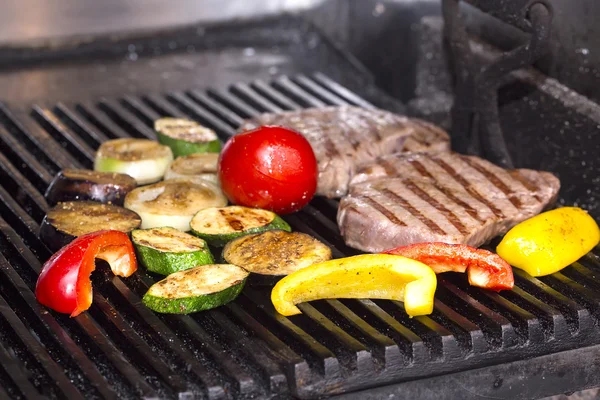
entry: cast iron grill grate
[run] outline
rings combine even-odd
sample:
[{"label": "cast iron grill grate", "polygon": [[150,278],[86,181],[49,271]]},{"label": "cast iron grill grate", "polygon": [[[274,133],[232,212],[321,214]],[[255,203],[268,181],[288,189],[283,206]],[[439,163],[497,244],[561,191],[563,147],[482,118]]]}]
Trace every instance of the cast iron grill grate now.
[{"label": "cast iron grill grate", "polygon": [[[315,397],[474,368],[600,343],[600,332],[596,327],[600,311],[599,257],[592,252],[571,267],[549,277],[533,279],[516,270],[516,288],[511,292],[493,293],[470,288],[464,276],[450,275],[441,278],[433,315],[408,319],[400,302],[386,301],[330,300],[301,305],[302,315],[286,318],[274,313],[267,288],[247,287],[237,301],[218,309],[187,316],[156,315],[139,301],[153,280],[142,272],[127,279],[109,276],[102,267],[94,276],[94,303],[89,311],[75,318],[48,312],[37,304],[33,292],[38,272],[50,253],[37,237],[38,226],[48,207],[42,195],[54,174],[64,167],[92,167],[95,149],[106,139],[128,136],[153,138],[152,121],[161,116],[189,116],[215,129],[224,141],[244,119],[260,112],[296,109],[311,106],[351,104],[367,107],[375,107],[321,73],[230,86],[227,90],[177,92],[166,95],[129,96],[79,104],[34,105],[29,110],[0,106],[0,397],[33,398],[44,396],[52,398],[169,398],[187,395],[200,398]],[[286,218],[295,229],[313,235],[331,246],[336,257],[358,253],[343,244],[335,220],[337,202],[317,197],[307,208]]]}]

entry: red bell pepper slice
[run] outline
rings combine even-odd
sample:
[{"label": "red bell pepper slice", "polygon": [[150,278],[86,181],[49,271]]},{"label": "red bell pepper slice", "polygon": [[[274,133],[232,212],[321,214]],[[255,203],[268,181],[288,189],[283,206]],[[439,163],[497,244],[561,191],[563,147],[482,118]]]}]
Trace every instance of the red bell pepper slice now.
[{"label": "red bell pepper slice", "polygon": [[92,291],[90,275],[95,268],[95,259],[99,258],[108,262],[113,273],[120,276],[127,277],[137,270],[137,264],[133,246],[127,234],[119,231],[111,230],[106,230],[80,236],[57,252],[45,263],[37,281],[35,293],[38,301],[45,306],[62,313],[70,313],[71,318],[76,316],[90,307],[92,302]]},{"label": "red bell pepper slice", "polygon": [[437,242],[431,242],[403,246],[382,252],[388,254],[399,255],[419,261],[429,266],[437,274],[450,271],[463,273],[467,270],[470,285],[497,291],[513,289],[514,279],[511,266],[497,254],[483,249],[479,249],[463,244],[452,244]]}]

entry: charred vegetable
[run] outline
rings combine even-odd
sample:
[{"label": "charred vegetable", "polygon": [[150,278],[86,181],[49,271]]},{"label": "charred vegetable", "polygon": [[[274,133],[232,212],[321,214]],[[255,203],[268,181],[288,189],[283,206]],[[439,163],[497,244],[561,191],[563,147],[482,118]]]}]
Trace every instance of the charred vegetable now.
[{"label": "charred vegetable", "polygon": [[90,275],[95,268],[95,258],[107,261],[114,275],[128,277],[137,270],[137,264],[132,244],[129,238],[125,233],[117,231],[100,231],[81,236],[58,251],[45,263],[37,281],[35,292],[37,300],[42,304],[58,312],[67,313],[74,317],[89,308],[93,298]]},{"label": "charred vegetable", "polygon": [[185,156],[194,153],[219,152],[221,148],[220,142],[214,131],[201,125],[194,121],[184,119],[170,118],[162,118],[154,122],[154,126],[158,137],[159,142],[170,147],[175,157]]},{"label": "charred vegetable", "polygon": [[207,241],[210,245],[217,246],[223,246],[228,242],[236,238],[247,234],[263,232],[269,230],[278,229],[287,231],[291,231],[290,227],[281,217],[270,211],[239,206],[230,206],[221,208],[209,208],[199,211],[190,222],[190,226],[193,234]]},{"label": "charred vegetable", "polygon": [[139,257],[139,262],[152,272],[164,275],[168,275],[172,273],[207,264],[213,264],[214,260],[205,241],[199,238],[169,227],[163,227],[140,230],[134,230],[131,236]]},{"label": "charred vegetable", "polygon": [[185,156],[179,157],[172,162],[166,172],[164,179],[183,178],[196,177],[208,180],[217,184],[219,184],[217,175],[218,153],[198,153]]},{"label": "charred vegetable", "polygon": [[126,196],[124,206],[136,212],[141,216],[143,229],[168,226],[184,231],[190,230],[190,222],[192,218],[199,210],[210,207],[221,207],[227,205],[227,200],[215,184],[199,178],[190,178],[184,179],[180,178],[165,181],[135,189]]},{"label": "charred vegetable", "polygon": [[88,200],[117,205],[122,205],[126,194],[137,186],[135,179],[128,175],[119,173],[109,172],[103,172],[81,169],[65,169],[57,174],[49,186],[45,194],[48,204],[52,206],[62,201],[84,200]]},{"label": "charred vegetable", "polygon": [[330,248],[309,235],[298,232],[288,232],[281,230],[270,230],[261,233],[246,235],[229,242],[224,248],[223,257],[229,263],[237,265],[254,274],[278,276],[287,275],[316,263],[331,259],[331,252]]},{"label": "charred vegetable", "polygon": [[168,166],[173,159],[173,154],[169,147],[160,144],[154,141],[145,139],[123,138],[108,141],[102,144],[97,152],[94,166],[94,170],[105,172],[115,172],[127,174],[133,177],[139,185],[143,185],[156,182],[162,179]]},{"label": "charred vegetable", "polygon": [[118,206],[88,201],[61,202],[48,211],[41,224],[39,235],[41,239],[51,250],[56,251],[78,237],[86,234],[103,230],[115,230],[128,233],[140,226],[141,222],[140,216],[134,212]]},{"label": "charred vegetable", "polygon": [[386,299],[403,301],[406,312],[410,317],[431,314],[434,306],[434,296],[437,285],[436,274],[427,266],[417,261],[399,256],[380,254],[365,254],[356,256],[332,260],[312,265],[285,277],[276,284],[271,293],[271,300],[276,310],[285,317],[301,313],[296,304],[319,299],[344,298],[365,298]]},{"label": "charred vegetable", "polygon": [[243,289],[248,273],[238,266],[223,264],[221,265],[205,265],[174,273],[162,280],[151,286],[143,298],[144,304],[151,309],[160,313],[186,314],[215,308],[233,301]]}]

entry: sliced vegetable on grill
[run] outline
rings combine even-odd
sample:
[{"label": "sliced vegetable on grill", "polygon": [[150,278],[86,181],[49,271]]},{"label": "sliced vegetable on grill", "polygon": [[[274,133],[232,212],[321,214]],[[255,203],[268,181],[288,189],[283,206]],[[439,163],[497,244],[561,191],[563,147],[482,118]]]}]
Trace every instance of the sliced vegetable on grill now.
[{"label": "sliced vegetable on grill", "polygon": [[154,126],[159,142],[170,147],[175,157],[185,156],[194,153],[219,152],[221,148],[221,144],[216,134],[213,130],[203,126],[194,121],[176,118],[162,118],[155,121]]},{"label": "sliced vegetable on grill", "polygon": [[496,249],[499,255],[514,267],[524,270],[532,276],[543,276],[557,272],[576,261],[594,248],[600,242],[600,230],[595,220],[583,209],[576,207],[564,207],[545,212],[520,223],[508,231]]},{"label": "sliced vegetable on grill", "polygon": [[45,262],[36,284],[35,294],[38,301],[45,306],[62,313],[69,313],[73,318],[91,306],[93,296],[90,275],[95,268],[95,259],[101,259],[106,261],[115,275],[127,277],[137,270],[137,264],[133,246],[127,234],[122,232],[111,230],[106,230],[87,234],[79,237],[61,249]]},{"label": "sliced vegetable on grill", "polygon": [[144,304],[151,309],[160,313],[185,314],[202,311],[218,307],[234,300],[242,290],[248,276],[248,272],[238,266],[225,264],[213,264],[200,266],[171,274],[164,279],[151,286],[143,298]]},{"label": "sliced vegetable on grill", "polygon": [[436,276],[432,269],[420,262],[400,256],[381,254],[367,254],[331,260],[309,266],[291,274],[279,281],[272,290],[271,299],[276,310],[285,317],[302,313],[296,304],[320,299],[353,298],[366,299],[371,298],[403,301],[406,312],[410,316],[428,315],[433,311],[435,290],[437,285]]},{"label": "sliced vegetable on grill", "polygon": [[78,237],[90,233],[103,230],[115,230],[128,233],[140,226],[141,222],[140,216],[132,211],[118,206],[88,201],[73,201],[59,203],[48,211],[41,224],[39,234],[40,238],[51,250],[56,251]]},{"label": "sliced vegetable on grill", "polygon": [[126,194],[137,186],[136,180],[129,175],[112,172],[103,172],[81,169],[66,169],[59,172],[53,179],[45,193],[45,197],[49,205],[53,206],[59,202],[82,200],[88,200],[117,205],[122,205]]},{"label": "sliced vegetable on grill", "polygon": [[470,285],[497,291],[513,289],[514,279],[511,266],[498,255],[490,251],[476,248],[462,244],[451,244],[436,242],[430,242],[403,246],[383,252],[385,254],[397,255],[416,260],[429,266],[437,274],[451,271],[463,273],[467,271]]},{"label": "sliced vegetable on grill", "polygon": [[217,173],[217,167],[219,155],[218,153],[197,153],[181,157],[176,158],[169,166],[165,174],[164,180],[165,179],[196,177],[202,178],[210,181],[219,184]]},{"label": "sliced vegetable on grill", "polygon": [[307,267],[313,264],[331,259],[331,249],[327,246],[311,236],[300,232],[289,232],[281,230],[270,230],[264,232],[242,236],[229,242],[224,248],[223,255],[226,262],[239,266],[252,273],[257,274],[275,276],[284,276]]},{"label": "sliced vegetable on grill", "polygon": [[131,176],[136,180],[139,185],[143,185],[156,182],[162,179],[168,166],[174,158],[170,148],[152,140],[129,138],[122,138],[107,141],[100,146],[97,152],[94,165],[94,170],[104,172],[112,172],[123,173]]},{"label": "sliced vegetable on grill", "polygon": [[141,229],[169,226],[184,231],[188,231],[191,219],[199,210],[210,207],[221,207],[226,205],[227,201],[217,185],[199,178],[177,178],[134,189],[126,196],[124,206],[138,213],[142,219]]},{"label": "sliced vegetable on grill", "polygon": [[199,211],[192,219],[190,223],[190,227],[193,234],[205,240],[211,245],[219,247],[236,238],[247,234],[263,232],[269,230],[278,229],[290,232],[291,228],[283,219],[276,214],[270,211],[239,206],[229,206],[220,208],[209,208]]},{"label": "sliced vegetable on grill", "polygon": [[165,275],[202,265],[213,264],[214,260],[210,251],[205,241],[201,239],[170,227],[162,227],[148,229],[134,230],[131,235],[135,247],[137,252],[139,261],[148,270],[155,273]]}]

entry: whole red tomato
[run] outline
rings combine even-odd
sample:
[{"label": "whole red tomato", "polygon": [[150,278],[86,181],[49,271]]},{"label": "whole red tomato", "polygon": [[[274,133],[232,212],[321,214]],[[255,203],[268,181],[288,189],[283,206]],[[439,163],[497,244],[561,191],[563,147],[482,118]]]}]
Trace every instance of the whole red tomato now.
[{"label": "whole red tomato", "polygon": [[282,127],[270,126],[263,126],[253,130],[235,135],[226,143],[220,155],[218,173],[222,190],[231,202],[240,205],[271,210],[280,214],[291,213],[304,207],[312,198],[316,190],[318,173],[317,161],[309,142],[299,133]]}]

